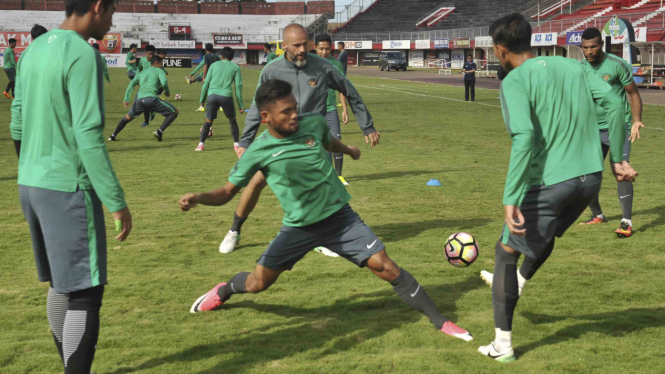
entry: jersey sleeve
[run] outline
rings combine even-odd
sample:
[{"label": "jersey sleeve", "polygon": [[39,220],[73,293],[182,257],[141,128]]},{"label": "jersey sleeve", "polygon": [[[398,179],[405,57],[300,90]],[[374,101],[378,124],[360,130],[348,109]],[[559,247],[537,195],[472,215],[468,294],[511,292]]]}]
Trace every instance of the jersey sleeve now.
[{"label": "jersey sleeve", "polygon": [[243,80],[241,70],[238,66],[236,69],[234,79],[236,98],[239,108],[244,108],[244,104],[242,95],[243,85]]},{"label": "jersey sleeve", "polygon": [[166,95],[169,96],[170,94],[170,90],[168,84],[168,80],[164,71],[160,69],[158,73],[159,75],[159,79],[160,83],[163,88]]},{"label": "jersey sleeve", "polygon": [[321,136],[321,141],[324,146],[328,145],[332,142],[332,138],[330,134],[330,130],[328,127],[327,122],[323,116],[318,115],[317,118],[317,126],[316,130]]},{"label": "jersey sleeve", "polygon": [[596,105],[600,105],[606,114],[607,123],[610,137],[610,158],[612,162],[619,163],[623,161],[623,149],[625,138],[624,106],[620,97],[614,92],[609,84],[593,73],[585,70],[585,78],[593,99]]},{"label": "jersey sleeve", "polygon": [[261,167],[260,159],[255,151],[256,148],[250,146],[243,154],[230,172],[228,181],[236,186],[243,187],[247,186],[252,178]]},{"label": "jersey sleeve", "polygon": [[[213,76],[215,70],[214,69],[210,69],[207,73],[207,79],[204,80],[203,83],[201,90],[200,100],[198,101],[202,104],[206,102],[205,101],[207,97],[210,84],[212,80],[212,74]],[[203,67],[203,64],[199,65]]]},{"label": "jersey sleeve", "polygon": [[501,98],[504,120],[512,141],[511,153],[508,173],[506,178],[503,201],[503,205],[519,205],[529,186],[528,181],[528,169],[531,161],[534,136],[534,127],[531,118],[531,109],[529,97],[525,90],[514,80],[503,80],[501,87]]},{"label": "jersey sleeve", "polygon": [[373,119],[359,94],[351,82],[346,77],[330,64],[326,64],[327,73],[326,75],[329,87],[343,94],[347,99],[359,125],[365,136],[375,132]]},{"label": "jersey sleeve", "polygon": [[130,82],[126,90],[125,95],[123,101],[125,102],[129,102],[131,98],[131,94],[135,86],[139,84],[139,74],[136,74],[134,78]]},{"label": "jersey sleeve", "polygon": [[[253,142],[260,127],[261,121],[260,114],[256,105],[255,100],[252,100],[252,103],[247,115],[245,124],[241,138],[239,143],[240,147],[247,148]],[[267,80],[265,72],[267,68],[264,68],[261,73],[259,79],[256,89],[257,91],[260,86],[263,83]]]},{"label": "jersey sleeve", "polygon": [[634,79],[633,75],[632,70],[628,64],[623,60],[622,60],[617,64],[618,74],[621,82],[624,87],[629,85],[632,83],[634,83]]},{"label": "jersey sleeve", "polygon": [[106,59],[104,56],[100,55],[101,60],[103,65],[103,74],[106,81],[110,83],[111,82],[108,70]]},{"label": "jersey sleeve", "polygon": [[76,55],[67,73],[67,86],[72,114],[72,125],[78,153],[94,189],[101,200],[111,212],[116,212],[126,207],[125,196],[112,166],[106,147],[103,135],[104,123],[104,97],[101,62],[92,50]]},{"label": "jersey sleeve", "polygon": [[[23,101],[22,86],[20,76],[17,71],[15,80],[14,95],[15,95],[14,99],[11,104],[11,115],[10,130],[12,139],[18,141],[22,141],[22,99]],[[22,59],[20,57],[19,62],[19,69]],[[23,52],[22,57],[26,55],[27,50],[26,52]]]},{"label": "jersey sleeve", "polygon": [[204,64],[203,61],[202,62],[198,64],[198,65],[190,74],[190,76],[192,76],[196,75],[199,71],[203,69]]}]

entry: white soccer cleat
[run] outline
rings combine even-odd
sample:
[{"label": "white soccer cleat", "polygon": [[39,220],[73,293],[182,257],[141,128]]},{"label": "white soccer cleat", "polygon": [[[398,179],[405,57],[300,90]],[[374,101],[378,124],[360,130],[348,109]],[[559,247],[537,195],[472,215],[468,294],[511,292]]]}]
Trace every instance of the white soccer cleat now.
[{"label": "white soccer cleat", "polygon": [[325,247],[320,246],[320,247],[313,248],[315,249],[313,250],[324,255],[335,258],[335,257],[339,257],[339,255]]},{"label": "white soccer cleat", "polygon": [[189,76],[187,76],[185,78],[187,83],[189,84],[187,85],[191,85],[191,81]]},{"label": "white soccer cleat", "polygon": [[205,110],[206,109],[202,106],[199,107],[199,108],[194,111],[200,112],[204,112]]},{"label": "white soccer cleat", "polygon": [[499,362],[506,362],[515,361],[516,359],[513,348],[511,347],[507,349],[503,352],[499,352],[495,349],[493,341],[491,344],[484,346],[478,347],[478,352],[495,360]]},{"label": "white soccer cleat", "polygon": [[227,234],[222,242],[219,247],[219,252],[225,254],[231,253],[235,250],[235,246],[239,243],[241,238],[239,233],[236,231],[232,231],[230,230]]},{"label": "white soccer cleat", "polygon": [[[493,273],[487,272],[489,271],[481,270],[480,275],[481,279],[490,287],[492,287],[493,281]],[[524,287],[519,285],[519,280],[520,276],[519,271],[517,271],[518,275],[518,294],[520,297],[523,292]]]}]

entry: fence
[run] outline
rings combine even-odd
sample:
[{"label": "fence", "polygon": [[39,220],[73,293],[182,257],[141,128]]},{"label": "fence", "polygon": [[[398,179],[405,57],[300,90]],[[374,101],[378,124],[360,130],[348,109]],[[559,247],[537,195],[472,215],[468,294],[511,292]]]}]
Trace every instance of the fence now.
[{"label": "fence", "polygon": [[488,36],[489,26],[466,28],[462,29],[440,30],[409,32],[394,32],[372,33],[334,33],[335,40],[358,41],[370,41],[377,43],[387,40],[408,40],[412,41],[421,40],[426,40],[464,38],[474,38],[478,36]]},{"label": "fence", "polygon": [[[534,25],[534,29],[538,28],[538,32],[562,32],[574,26],[577,29],[582,29],[590,27],[602,28],[613,16],[611,13],[600,17],[596,17],[590,20],[588,18],[582,18],[555,20],[548,21],[540,24],[540,26]],[[643,27],[648,25],[650,29],[665,28],[665,11],[659,12],[661,13],[638,25],[634,23],[650,15],[655,12],[623,14],[619,17],[627,19],[633,24],[634,27]]]}]

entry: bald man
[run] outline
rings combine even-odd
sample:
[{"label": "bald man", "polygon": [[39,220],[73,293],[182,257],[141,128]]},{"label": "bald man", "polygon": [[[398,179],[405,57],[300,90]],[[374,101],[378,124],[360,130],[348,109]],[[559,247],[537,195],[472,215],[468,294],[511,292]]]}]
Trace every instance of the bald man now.
[{"label": "bald man", "polygon": [[[379,145],[379,133],[375,130],[373,120],[362,99],[349,80],[326,60],[318,56],[308,53],[308,37],[306,29],[302,26],[297,24],[291,24],[285,28],[283,33],[285,54],[283,58],[274,60],[263,69],[257,87],[271,79],[278,79],[286,81],[292,85],[298,106],[298,114],[317,112],[325,117],[327,110],[328,89],[336,90],[345,96],[365,137],[365,141],[373,146]],[[240,240],[240,233],[242,225],[256,205],[263,189],[267,184],[264,176],[261,172],[257,172],[243,192],[234,217],[233,225],[218,249],[222,253],[231,253]],[[254,102],[252,103],[240,141],[240,147],[235,151],[240,159],[247,147],[253,142],[261,123],[261,117]]]}]

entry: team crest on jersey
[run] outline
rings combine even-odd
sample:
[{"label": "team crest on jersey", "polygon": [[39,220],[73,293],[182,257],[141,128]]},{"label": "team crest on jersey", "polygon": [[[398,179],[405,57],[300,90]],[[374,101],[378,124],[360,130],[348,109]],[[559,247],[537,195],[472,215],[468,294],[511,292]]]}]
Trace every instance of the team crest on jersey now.
[{"label": "team crest on jersey", "polygon": [[315,146],[316,142],[314,138],[308,138],[305,142],[306,146],[310,148]]},{"label": "team crest on jersey", "polygon": [[119,39],[117,35],[105,35],[103,41],[104,46],[105,46],[110,53],[113,53],[115,50],[119,45]]},{"label": "team crest on jersey", "polygon": [[312,78],[308,80],[308,83],[311,88],[313,88],[317,86],[317,82],[316,79]]},{"label": "team crest on jersey", "polygon": [[610,80],[610,75],[608,74],[604,74],[603,77],[604,81],[606,81],[606,82]]}]

